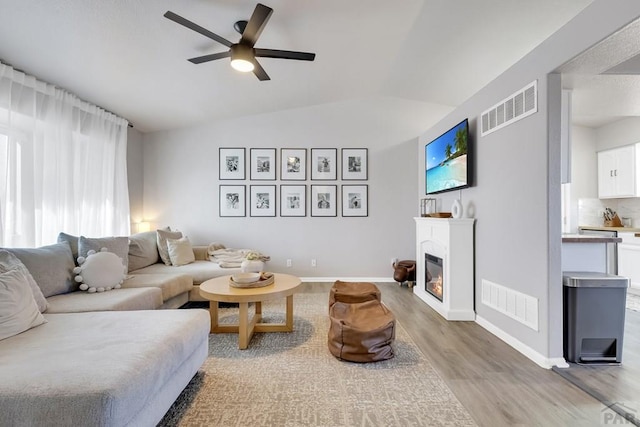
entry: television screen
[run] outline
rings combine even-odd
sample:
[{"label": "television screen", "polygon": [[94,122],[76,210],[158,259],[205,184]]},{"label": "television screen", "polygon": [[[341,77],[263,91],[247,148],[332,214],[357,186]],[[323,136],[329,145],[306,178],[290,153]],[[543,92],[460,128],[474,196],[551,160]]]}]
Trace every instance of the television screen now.
[{"label": "television screen", "polygon": [[465,188],[471,185],[470,181],[471,177],[468,138],[469,131],[467,118],[437,138],[427,144],[425,148],[425,165],[426,173],[425,178],[427,195]]}]

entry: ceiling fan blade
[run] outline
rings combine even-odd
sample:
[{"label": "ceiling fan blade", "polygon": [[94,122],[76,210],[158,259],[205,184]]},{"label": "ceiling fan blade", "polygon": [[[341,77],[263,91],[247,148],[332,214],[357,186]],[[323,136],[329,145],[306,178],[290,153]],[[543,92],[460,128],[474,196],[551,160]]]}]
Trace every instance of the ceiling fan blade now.
[{"label": "ceiling fan blade", "polygon": [[197,32],[226,46],[231,47],[232,43],[226,39],[196,24],[191,21],[176,14],[170,11],[168,11],[163,15],[167,18],[192,30]]},{"label": "ceiling fan blade", "polygon": [[253,72],[260,81],[263,81],[270,80],[270,78],[266,72],[260,64],[254,58],[253,60],[254,68]]},{"label": "ceiling fan blade", "polygon": [[315,53],[302,52],[294,51],[278,50],[270,49],[262,49],[256,48],[255,50],[254,48],[255,56],[258,57],[279,58],[296,60],[313,61],[315,58]]},{"label": "ceiling fan blade", "polygon": [[224,52],[216,53],[188,59],[188,61],[189,61],[195,64],[198,64],[206,62],[224,58],[230,57],[230,51],[228,51]]},{"label": "ceiling fan blade", "polygon": [[273,9],[262,4],[258,3],[242,34],[240,44],[245,44],[251,47],[253,47],[263,30],[270,17],[273,12]]}]

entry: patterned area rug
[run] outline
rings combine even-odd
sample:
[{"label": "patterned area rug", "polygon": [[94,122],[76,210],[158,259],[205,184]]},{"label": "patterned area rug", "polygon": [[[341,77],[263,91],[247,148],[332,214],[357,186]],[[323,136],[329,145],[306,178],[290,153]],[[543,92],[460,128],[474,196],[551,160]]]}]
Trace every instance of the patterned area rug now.
[{"label": "patterned area rug", "polygon": [[626,308],[635,311],[640,312],[640,295],[638,295],[634,293],[627,292],[626,301]]},{"label": "patterned area rug", "polygon": [[[327,296],[323,294],[297,294],[294,299],[294,333],[281,333],[255,334],[247,350],[238,350],[237,334],[216,334],[210,336],[208,359],[162,420],[160,426],[443,426],[475,426],[473,419],[442,380],[399,323],[396,328],[395,357],[387,361],[367,364],[361,364],[339,361],[330,354],[327,348],[328,319],[327,314]],[[283,322],[284,302],[263,304],[264,321]],[[222,322],[236,322],[237,308],[221,309]]]}]

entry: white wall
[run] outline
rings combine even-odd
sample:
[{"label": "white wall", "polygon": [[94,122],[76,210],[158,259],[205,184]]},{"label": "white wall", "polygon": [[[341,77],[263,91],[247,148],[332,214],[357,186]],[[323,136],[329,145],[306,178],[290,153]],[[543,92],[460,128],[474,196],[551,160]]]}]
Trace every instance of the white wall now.
[{"label": "white wall", "polygon": [[630,117],[601,127],[596,130],[596,150],[600,151],[640,142],[640,117]]},{"label": "white wall", "polygon": [[591,199],[598,198],[597,177],[597,148],[596,129],[575,125],[572,126],[571,155],[571,219],[570,217],[571,228],[570,232],[576,233],[578,225],[587,225],[585,224],[580,224],[578,218],[578,199]]},{"label": "white wall", "polygon": [[[562,282],[560,258],[561,237],[560,180],[560,109],[561,87],[559,75],[549,75],[562,64],[640,15],[640,2],[628,0],[595,0],[591,5],[556,33],[422,136],[416,153],[420,157],[419,170],[424,167],[424,144],[467,116],[472,127],[471,143],[476,144],[476,186],[461,191],[464,204],[472,204],[476,219],[476,313],[483,324],[542,365],[558,362],[562,359]],[[483,111],[537,79],[539,112],[482,138],[477,127],[477,118]],[[482,304],[481,299],[481,280],[487,280],[536,298],[539,303],[539,328],[534,330]],[[441,197],[443,206],[450,206],[457,193],[447,193]],[[418,188],[423,188],[423,179],[421,175]]]},{"label": "white wall", "polygon": [[[129,193],[130,217],[133,224],[140,222],[143,217],[143,162],[144,164],[142,134],[134,128],[129,128],[127,140],[127,173]],[[132,226],[132,232],[136,231]]]},{"label": "white wall", "polygon": [[[144,218],[157,227],[168,225],[182,230],[196,244],[220,242],[231,248],[253,248],[271,256],[268,269],[311,277],[392,277],[391,258],[414,259],[414,218],[418,213],[418,204],[414,199],[417,189],[415,174],[419,164],[415,153],[418,136],[452,109],[448,107],[391,98],[376,98],[342,102],[255,116],[232,119],[189,128],[144,135]],[[218,151],[219,147],[246,147],[249,158],[249,148],[368,148],[369,164],[369,196],[369,217],[344,217],[328,218],[311,217],[308,205],[306,218],[276,217],[219,218],[218,185],[246,185],[257,184],[262,185],[273,184],[282,184],[298,184],[291,181],[218,181]],[[336,184],[340,195],[341,180],[333,182],[306,181],[308,192],[310,184]],[[285,259],[292,259],[293,267],[286,268]],[[310,267],[311,259],[317,259],[317,268]]]}]

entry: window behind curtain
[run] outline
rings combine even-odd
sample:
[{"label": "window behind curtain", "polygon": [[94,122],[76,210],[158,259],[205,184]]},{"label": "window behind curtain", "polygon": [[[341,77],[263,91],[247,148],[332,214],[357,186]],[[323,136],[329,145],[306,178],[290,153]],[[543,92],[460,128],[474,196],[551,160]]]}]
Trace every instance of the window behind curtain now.
[{"label": "window behind curtain", "polygon": [[129,235],[129,208],[126,166],[127,121],[83,101],[71,94],[0,63],[0,246],[27,247],[53,243],[60,231],[91,236]]}]

